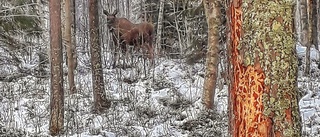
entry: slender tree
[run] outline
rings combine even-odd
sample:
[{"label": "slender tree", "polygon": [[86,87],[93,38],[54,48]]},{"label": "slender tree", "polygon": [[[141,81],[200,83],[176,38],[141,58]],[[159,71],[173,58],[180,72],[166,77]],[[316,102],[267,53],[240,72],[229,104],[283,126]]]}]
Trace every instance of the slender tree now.
[{"label": "slender tree", "polygon": [[231,136],[236,137],[252,136],[255,137],[297,137],[301,136],[301,121],[297,96],[298,92],[297,83],[297,62],[293,26],[293,0],[261,0],[257,1],[245,0],[231,0],[229,4],[229,8],[228,17],[229,15],[230,41],[228,46],[229,62],[229,73],[231,81],[229,87],[229,124]]},{"label": "slender tree", "polygon": [[50,112],[51,116],[50,121],[50,125],[49,130],[51,135],[58,135],[62,133],[64,122],[64,100],[63,79],[63,73],[62,62],[63,64],[62,55],[62,50],[61,17],[61,7],[60,2],[62,1],[53,0],[49,0],[50,23],[50,49],[51,57],[50,55],[51,65],[51,89]]},{"label": "slender tree", "polygon": [[295,19],[294,17],[295,21],[295,28],[297,35],[297,39],[299,42],[302,41],[302,26],[301,22],[302,24],[301,17],[301,5],[300,0],[296,0],[295,3],[296,3],[295,14]]},{"label": "slender tree", "polygon": [[312,28],[313,24],[311,23],[313,23],[311,15],[312,15],[312,10],[311,1],[313,0],[308,0],[304,1],[307,3],[305,3],[306,9],[306,20],[307,18],[306,23],[307,23],[306,26],[306,39],[304,45],[305,47],[306,45],[306,65],[304,73],[304,75],[308,76],[310,73],[310,63],[311,65],[310,57],[310,53],[312,42]]},{"label": "slender tree", "polygon": [[311,11],[311,24],[312,22],[311,26],[312,24],[311,31],[311,42],[315,47],[318,51],[318,33],[317,29],[318,25],[316,24],[318,24],[317,15],[317,3],[319,3],[319,0],[310,0],[310,4],[308,5],[312,6],[309,8],[311,8],[310,13]]},{"label": "slender tree", "polygon": [[208,109],[212,109],[213,108],[215,92],[217,76],[218,68],[218,64],[219,58],[218,54],[219,50],[219,27],[221,23],[220,17],[221,15],[220,11],[221,5],[220,1],[212,0],[204,0],[203,2],[205,10],[207,20],[208,28],[208,48],[206,60],[206,71],[204,85],[203,100],[205,105]]},{"label": "slender tree", "polygon": [[89,18],[90,38],[90,43],[91,63],[93,88],[94,106],[94,112],[99,113],[110,106],[110,102],[107,102],[106,96],[104,90],[104,84],[102,67],[101,56],[101,48],[99,40],[99,33],[98,29],[99,27],[98,4],[98,0],[90,0],[89,3]]},{"label": "slender tree", "polygon": [[[317,27],[317,36],[318,40],[317,38],[318,42],[317,41],[318,45],[315,46],[318,46],[318,51],[320,49],[319,44],[320,46],[320,1],[316,1],[317,3],[316,7],[317,11],[316,10],[317,15],[316,19],[317,17],[317,25],[316,23]],[[319,69],[320,67],[320,62],[318,67]],[[319,58],[319,63],[320,61],[320,56]]]},{"label": "slender tree", "polygon": [[160,2],[159,12],[157,26],[157,32],[156,45],[156,52],[160,52],[158,51],[157,50],[160,49],[161,45],[161,39],[163,24],[162,25],[163,21],[164,3],[164,0],[160,0],[159,2]]},{"label": "slender tree", "polygon": [[300,9],[300,19],[301,31],[301,35],[300,33],[301,38],[299,42],[304,46],[306,46],[308,41],[308,17],[307,6],[308,8],[307,1],[309,0],[298,0],[300,1],[296,2],[300,4],[296,5],[300,7],[296,7]]},{"label": "slender tree", "polygon": [[67,53],[67,58],[68,74],[68,78],[70,94],[72,94],[76,93],[75,79],[74,75],[75,67],[76,63],[75,65],[75,48],[74,44],[72,40],[72,33],[71,28],[72,20],[71,11],[73,7],[71,7],[74,0],[65,0],[65,36]]}]

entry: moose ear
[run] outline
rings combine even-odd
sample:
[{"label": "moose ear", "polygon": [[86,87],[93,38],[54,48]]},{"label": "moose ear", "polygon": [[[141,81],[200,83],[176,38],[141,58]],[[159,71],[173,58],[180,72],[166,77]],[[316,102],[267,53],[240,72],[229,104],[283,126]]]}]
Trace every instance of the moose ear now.
[{"label": "moose ear", "polygon": [[112,15],[116,15],[118,12],[117,8],[112,14]]},{"label": "moose ear", "polygon": [[108,11],[107,10],[103,10],[103,12],[105,15],[109,15]]}]

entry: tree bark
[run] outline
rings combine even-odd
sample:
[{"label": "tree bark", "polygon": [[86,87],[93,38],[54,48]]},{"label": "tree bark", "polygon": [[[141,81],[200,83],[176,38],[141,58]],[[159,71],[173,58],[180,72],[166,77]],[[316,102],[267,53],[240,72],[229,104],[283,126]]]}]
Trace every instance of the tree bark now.
[{"label": "tree bark", "polygon": [[310,53],[312,42],[312,28],[313,24],[311,15],[312,15],[312,8],[311,1],[313,0],[306,0],[306,7],[307,11],[306,9],[307,24],[306,27],[307,25],[307,30],[306,37],[307,37],[305,45],[306,47],[306,65],[304,75],[307,76],[310,74],[310,63],[311,65],[310,57]]},{"label": "tree bark", "polygon": [[156,53],[160,52],[157,50],[161,48],[162,29],[163,27],[162,21],[163,23],[163,19],[164,5],[164,0],[160,0],[159,12],[157,26],[157,32],[156,47]]},{"label": "tree bark", "polygon": [[232,0],[229,4],[229,8],[228,17],[229,15],[230,41],[228,46],[229,62],[229,75],[231,82],[229,86],[229,124],[231,136],[236,137],[252,136],[257,137],[297,137],[301,136],[301,120],[299,112],[297,80],[297,74],[298,70],[293,29],[293,1],[283,0],[262,0],[258,1],[244,0]]},{"label": "tree bark", "polygon": [[72,19],[71,12],[72,6],[71,8],[71,3],[73,3],[73,0],[65,0],[65,36],[66,44],[67,58],[68,74],[68,78],[70,94],[72,94],[76,93],[75,79],[74,75],[75,67],[75,56],[74,58],[75,48],[74,44],[72,41],[72,33],[71,29]]},{"label": "tree bark", "polygon": [[302,40],[302,23],[301,19],[302,21],[301,12],[301,7],[300,0],[296,0],[295,3],[296,3],[295,14],[295,28],[297,35],[297,39],[300,43]]},{"label": "tree bark", "polygon": [[303,46],[306,46],[308,41],[308,17],[307,6],[308,8],[307,1],[309,0],[300,0],[300,12],[301,22],[300,20],[302,30],[301,37],[301,41],[300,41]]},{"label": "tree bark", "polygon": [[62,62],[63,64],[62,55],[62,50],[61,17],[61,13],[60,0],[59,1],[55,0],[51,0],[49,1],[50,23],[50,49],[51,57],[50,55],[51,65],[51,91],[50,110],[50,114],[51,114],[49,130],[51,135],[56,136],[54,135],[59,135],[63,131],[64,119],[64,101],[63,78],[63,73]]},{"label": "tree bark", "polygon": [[208,30],[208,48],[206,60],[206,71],[204,84],[203,99],[205,105],[207,109],[212,109],[214,105],[214,100],[216,85],[217,75],[218,69],[219,53],[218,55],[219,49],[219,27],[221,23],[220,17],[221,15],[220,11],[221,5],[220,1],[210,0],[204,0],[203,2],[205,10],[206,18],[207,18]]},{"label": "tree bark", "polygon": [[98,30],[99,26],[98,5],[98,1],[96,0],[90,0],[89,3],[89,16],[90,36],[90,43],[91,63],[93,88],[94,104],[94,112],[99,113],[100,113],[105,109],[110,107],[110,102],[107,102],[106,96],[104,90],[104,84],[102,67],[101,56],[101,48],[99,40],[99,32]]},{"label": "tree bark", "polygon": [[320,1],[318,0],[309,0],[311,1],[310,3],[311,7],[309,8],[311,8],[310,13],[311,11],[310,17],[311,15],[311,24],[312,22],[311,26],[312,24],[311,31],[311,42],[315,47],[318,51],[319,50],[318,47],[318,34],[317,29],[318,25],[316,24],[318,24],[317,17],[317,3]]},{"label": "tree bark", "polygon": [[[318,43],[317,41],[318,45],[317,46],[319,51],[320,47],[319,48],[320,43],[320,1],[317,1],[317,5],[316,10],[317,8],[317,18],[316,16],[317,20],[317,36],[318,40],[317,38]],[[320,67],[320,62],[319,64],[319,69]],[[320,58],[319,59],[320,61]]]}]

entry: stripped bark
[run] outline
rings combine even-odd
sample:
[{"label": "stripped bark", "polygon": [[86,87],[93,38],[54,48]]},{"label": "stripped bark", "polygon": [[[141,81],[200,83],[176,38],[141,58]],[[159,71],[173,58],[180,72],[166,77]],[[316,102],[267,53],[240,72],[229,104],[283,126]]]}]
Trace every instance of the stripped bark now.
[{"label": "stripped bark", "polygon": [[231,136],[236,137],[252,136],[255,137],[297,137],[301,136],[301,120],[299,112],[297,80],[297,68],[298,68],[293,30],[293,0],[262,0],[258,1],[244,0],[232,0],[229,4],[229,12],[230,44],[228,45],[229,63],[229,75],[231,82],[229,86],[229,124]]}]

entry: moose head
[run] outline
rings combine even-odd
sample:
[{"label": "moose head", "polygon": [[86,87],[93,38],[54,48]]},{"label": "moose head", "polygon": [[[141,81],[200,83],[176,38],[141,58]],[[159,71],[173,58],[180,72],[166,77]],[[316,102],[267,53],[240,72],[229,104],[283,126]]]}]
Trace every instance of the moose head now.
[{"label": "moose head", "polygon": [[112,13],[110,14],[107,10],[103,10],[103,12],[107,17],[107,21],[108,25],[114,24],[117,18],[116,17],[117,12],[118,14],[118,10],[116,10]]}]

